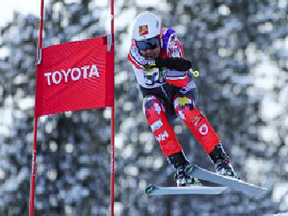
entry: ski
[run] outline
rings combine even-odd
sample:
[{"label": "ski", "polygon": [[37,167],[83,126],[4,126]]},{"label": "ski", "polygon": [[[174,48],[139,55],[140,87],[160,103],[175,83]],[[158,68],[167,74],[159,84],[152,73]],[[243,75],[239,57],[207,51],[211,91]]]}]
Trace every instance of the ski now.
[{"label": "ski", "polygon": [[262,196],[267,190],[266,188],[259,187],[241,180],[235,179],[231,177],[222,176],[215,173],[211,172],[196,165],[192,165],[192,166],[186,168],[186,173],[192,177],[204,180],[222,185],[238,191],[240,191],[251,196],[258,197]]},{"label": "ski", "polygon": [[199,186],[179,187],[162,187],[154,185],[150,185],[146,188],[145,192],[146,194],[151,195],[168,195],[195,194],[204,194],[209,195],[220,194],[228,187],[213,187]]}]

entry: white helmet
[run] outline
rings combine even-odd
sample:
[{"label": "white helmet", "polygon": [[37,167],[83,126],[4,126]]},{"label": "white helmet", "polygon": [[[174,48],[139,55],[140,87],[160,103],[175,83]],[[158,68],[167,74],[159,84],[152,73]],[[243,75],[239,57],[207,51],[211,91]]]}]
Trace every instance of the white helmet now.
[{"label": "white helmet", "polygon": [[161,23],[159,19],[153,13],[145,12],[146,13],[139,14],[135,20],[134,22],[133,33],[133,39],[137,41],[145,40],[156,36],[161,34]]}]

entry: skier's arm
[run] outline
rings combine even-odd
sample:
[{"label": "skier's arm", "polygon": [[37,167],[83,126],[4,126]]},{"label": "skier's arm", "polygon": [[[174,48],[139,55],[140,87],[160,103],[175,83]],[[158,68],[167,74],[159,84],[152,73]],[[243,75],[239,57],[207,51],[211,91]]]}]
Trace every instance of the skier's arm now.
[{"label": "skier's arm", "polygon": [[166,82],[167,82],[178,87],[185,87],[189,79],[187,73],[192,66],[191,62],[188,60],[181,58],[157,58],[156,57],[155,62],[148,64],[144,66],[146,69],[159,68],[160,72],[162,70],[165,77]]},{"label": "skier's arm", "polygon": [[187,85],[189,81],[188,70],[192,67],[192,63],[189,61],[184,59],[184,51],[182,46],[180,42],[177,37],[176,33],[174,32],[169,38],[167,45],[168,58],[168,62],[169,66],[174,67],[175,67],[175,69],[171,68],[167,70],[166,77],[166,82],[178,87],[183,87]]},{"label": "skier's arm", "polygon": [[149,69],[155,67],[159,68],[161,70],[164,68],[174,70],[183,71],[187,71],[192,67],[192,63],[190,61],[183,58],[175,58],[171,57],[173,58],[156,58],[155,61],[149,64],[145,65],[145,68]]},{"label": "skier's arm", "polygon": [[189,80],[188,73],[189,69],[192,67],[192,63],[188,60],[181,58],[157,58],[154,60],[156,61],[151,63],[144,66],[145,68],[146,69],[159,68],[159,71],[163,71],[163,73],[165,77],[166,82],[167,82],[178,87],[182,87],[186,86]]},{"label": "skier's arm", "polygon": [[170,35],[167,45],[167,49],[168,57],[166,58],[157,58],[148,64],[144,66],[144,68],[149,69],[155,67],[157,68],[165,74],[165,81],[169,83],[178,87],[182,87],[186,86],[189,80],[188,73],[189,69],[191,69],[192,65],[191,61],[184,59],[184,53],[183,48],[176,35],[175,32],[174,33]]}]

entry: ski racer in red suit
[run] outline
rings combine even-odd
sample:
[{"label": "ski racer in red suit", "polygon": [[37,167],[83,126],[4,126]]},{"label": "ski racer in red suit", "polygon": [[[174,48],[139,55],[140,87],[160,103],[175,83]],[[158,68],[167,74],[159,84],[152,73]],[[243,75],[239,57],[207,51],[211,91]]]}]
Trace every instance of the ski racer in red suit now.
[{"label": "ski racer in red suit", "polygon": [[194,136],[200,143],[214,164],[216,169],[216,173],[233,177],[238,177],[231,165],[228,157],[223,148],[219,138],[205,116],[198,110],[196,105],[197,99],[197,88],[192,75],[189,71],[191,67],[191,62],[184,59],[184,52],[181,44],[177,38],[175,31],[170,28],[162,28],[160,21],[154,14],[146,12],[137,16],[134,24],[132,44],[129,51],[128,58],[131,64],[144,98],[143,105],[144,112],[148,122],[156,139],[159,143],[163,153],[168,159],[169,163],[173,165],[175,172],[176,170],[175,179],[178,186],[185,186],[193,184],[199,184],[199,181],[190,177],[185,171],[190,164],[184,153],[181,145],[178,141],[170,122],[178,117],[183,120]]}]

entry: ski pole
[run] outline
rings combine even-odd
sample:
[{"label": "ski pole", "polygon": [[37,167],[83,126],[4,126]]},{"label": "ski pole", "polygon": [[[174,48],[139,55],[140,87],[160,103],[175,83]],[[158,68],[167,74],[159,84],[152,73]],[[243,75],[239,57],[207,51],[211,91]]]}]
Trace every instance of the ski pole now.
[{"label": "ski pole", "polygon": [[194,72],[191,68],[190,71],[196,79],[197,78],[200,76],[200,72],[196,70]]}]

